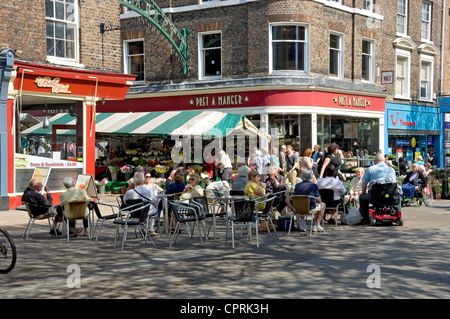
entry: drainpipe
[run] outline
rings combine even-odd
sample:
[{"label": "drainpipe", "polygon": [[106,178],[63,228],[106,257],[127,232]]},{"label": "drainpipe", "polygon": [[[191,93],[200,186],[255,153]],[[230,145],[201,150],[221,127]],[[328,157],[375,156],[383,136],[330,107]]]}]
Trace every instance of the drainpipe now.
[{"label": "drainpipe", "polygon": [[9,199],[7,190],[8,184],[8,144],[7,121],[7,107],[8,89],[14,63],[14,58],[15,54],[13,50],[4,48],[0,48],[0,210],[9,210]]}]

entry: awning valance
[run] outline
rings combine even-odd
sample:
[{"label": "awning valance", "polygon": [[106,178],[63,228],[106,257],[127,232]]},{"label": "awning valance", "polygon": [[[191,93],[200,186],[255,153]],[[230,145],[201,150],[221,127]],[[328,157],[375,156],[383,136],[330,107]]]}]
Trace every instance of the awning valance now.
[{"label": "awning valance", "polygon": [[[96,133],[100,135],[114,135],[131,136],[135,135],[154,136],[208,136],[223,137],[233,133],[234,134],[256,135],[264,138],[270,141],[270,136],[262,132],[252,124],[250,120],[243,115],[212,111],[172,111],[168,112],[146,112],[124,113],[96,113]],[[38,124],[22,132],[22,134],[45,135],[51,134],[52,130],[52,125],[56,124],[71,125],[76,124],[76,118],[67,114],[59,114],[49,119],[50,126],[44,130],[42,123]],[[74,134],[74,130],[59,130],[57,134]]]}]

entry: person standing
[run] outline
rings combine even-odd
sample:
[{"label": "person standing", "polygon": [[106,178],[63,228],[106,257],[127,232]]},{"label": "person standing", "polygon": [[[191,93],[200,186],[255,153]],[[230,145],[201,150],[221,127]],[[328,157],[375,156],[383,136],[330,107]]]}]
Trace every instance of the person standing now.
[{"label": "person standing", "polygon": [[224,150],[220,150],[222,151],[219,151],[220,162],[221,176],[221,180],[223,181],[227,181],[230,186],[232,182],[232,177],[233,171],[231,161],[229,156]]},{"label": "person standing", "polygon": [[295,184],[297,177],[297,169],[299,166],[298,162],[298,158],[293,149],[292,145],[288,145],[286,148],[286,154],[285,159],[286,165],[285,178],[289,181],[291,185],[295,185]]},{"label": "person standing", "polygon": [[333,143],[328,147],[328,151],[320,167],[319,176],[319,178],[321,178],[325,175],[325,171],[326,167],[330,164],[333,164],[335,168],[335,175],[334,173],[335,178],[337,177],[342,178],[340,179],[344,181],[346,180],[345,176],[341,173],[340,169],[341,163],[340,159],[338,155],[339,148],[338,144],[334,143]]},{"label": "person standing", "polygon": [[317,143],[314,147],[314,148],[313,152],[311,156],[313,160],[313,167],[312,171],[315,172],[316,167],[323,154],[320,150],[320,145],[318,144]]}]

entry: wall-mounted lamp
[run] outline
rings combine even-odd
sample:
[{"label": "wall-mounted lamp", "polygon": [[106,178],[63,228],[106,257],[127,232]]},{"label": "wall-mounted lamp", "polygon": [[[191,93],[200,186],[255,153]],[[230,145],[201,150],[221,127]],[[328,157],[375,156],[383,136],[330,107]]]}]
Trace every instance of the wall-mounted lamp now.
[{"label": "wall-mounted lamp", "polygon": [[102,34],[108,31],[121,30],[119,29],[122,27],[118,26],[113,25],[110,21],[107,26],[105,23],[100,23],[100,33]]}]

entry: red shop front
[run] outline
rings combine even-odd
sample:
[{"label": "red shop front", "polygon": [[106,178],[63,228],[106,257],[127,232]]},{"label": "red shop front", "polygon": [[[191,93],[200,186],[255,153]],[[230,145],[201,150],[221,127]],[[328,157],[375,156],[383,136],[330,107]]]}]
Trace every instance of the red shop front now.
[{"label": "red shop front", "polygon": [[[10,209],[21,205],[20,199],[23,192],[36,167],[51,168],[51,174],[47,176],[53,196],[55,205],[59,202],[59,193],[63,191],[62,179],[67,176],[75,177],[79,174],[95,175],[95,115],[98,104],[104,103],[108,100],[123,100],[136,76],[115,73],[53,66],[25,61],[15,61],[13,73],[8,91],[7,110],[8,156],[8,192]],[[47,136],[42,139],[38,136],[22,136],[23,124],[21,120],[24,114],[31,114],[35,117],[48,118],[58,112],[70,113],[74,118],[74,125],[63,126],[50,123],[44,119],[41,123],[44,128],[51,127],[52,136]],[[71,130],[74,148],[73,154],[61,156],[61,150],[55,148],[62,145],[56,141],[62,136],[62,132],[67,132]]]}]

